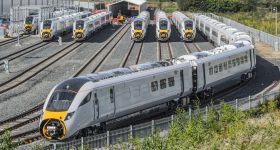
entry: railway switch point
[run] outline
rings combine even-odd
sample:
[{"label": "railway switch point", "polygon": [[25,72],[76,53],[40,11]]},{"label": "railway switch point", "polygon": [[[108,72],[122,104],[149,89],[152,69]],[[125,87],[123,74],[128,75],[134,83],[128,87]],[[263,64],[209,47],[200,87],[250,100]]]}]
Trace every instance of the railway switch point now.
[{"label": "railway switch point", "polygon": [[3,61],[4,63],[4,67],[7,74],[9,74],[10,73],[9,68],[9,60],[5,60]]},{"label": "railway switch point", "polygon": [[62,44],[62,37],[58,37],[58,42],[61,47]]}]

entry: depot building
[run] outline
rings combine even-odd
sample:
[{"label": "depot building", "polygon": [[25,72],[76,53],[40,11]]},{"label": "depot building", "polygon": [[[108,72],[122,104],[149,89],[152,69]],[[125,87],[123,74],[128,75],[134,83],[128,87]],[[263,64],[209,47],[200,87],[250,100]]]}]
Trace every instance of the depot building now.
[{"label": "depot building", "polygon": [[138,16],[139,13],[146,10],[147,8],[147,4],[146,0],[120,0],[120,1],[113,3],[112,3],[108,5],[108,9],[112,12],[114,18],[115,18],[119,15],[132,17],[130,16]]}]

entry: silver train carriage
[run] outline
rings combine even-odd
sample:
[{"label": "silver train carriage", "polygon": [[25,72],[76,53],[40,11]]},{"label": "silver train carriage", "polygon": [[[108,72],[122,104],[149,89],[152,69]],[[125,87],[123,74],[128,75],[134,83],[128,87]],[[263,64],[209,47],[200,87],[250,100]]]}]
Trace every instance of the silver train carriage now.
[{"label": "silver train carriage", "polygon": [[72,32],[74,21],[84,18],[92,14],[89,12],[79,12],[70,15],[66,15],[59,17],[46,20],[42,22],[40,29],[40,36],[43,41],[47,41],[52,40],[52,39],[57,37],[58,36],[71,31]]},{"label": "silver train carriage", "polygon": [[[33,33],[34,35],[39,28],[39,18],[38,14],[35,15],[31,15],[26,17],[24,21],[24,33],[26,34],[30,34]],[[68,15],[76,12],[74,11],[76,10],[63,10],[59,11],[54,11],[53,14],[54,19],[55,17],[59,17],[64,15]]]},{"label": "silver train carriage", "polygon": [[73,36],[74,40],[78,41],[82,41],[91,36],[93,32],[94,32],[100,29],[106,25],[108,25],[110,22],[112,13],[110,12],[103,12],[96,14],[83,19],[78,19],[80,20],[75,21],[73,28]]},{"label": "silver train carriage", "polygon": [[184,14],[180,12],[176,11],[172,13],[172,19],[173,23],[176,27],[181,37],[184,41],[194,41],[196,36],[196,26],[192,19],[189,18]]},{"label": "silver train carriage", "polygon": [[157,110],[162,107],[173,107],[186,104],[187,98],[197,94],[200,97],[210,95],[235,83],[248,80],[253,77],[254,71],[256,64],[256,57],[253,45],[245,45],[242,43],[236,43],[233,45],[226,45],[215,49],[209,52],[208,51],[198,52],[193,54],[180,57],[169,63],[154,63],[142,64],[125,68],[119,68],[107,71],[69,79],[58,84],[50,91],[43,108],[43,114],[40,120],[40,132],[42,136],[49,140],[63,140],[73,136],[81,135],[88,131],[101,128],[105,128],[110,122],[119,121],[125,118],[150,112],[149,110]]},{"label": "silver train carriage", "polygon": [[155,12],[156,26],[156,35],[158,40],[161,41],[167,41],[169,38],[171,34],[171,25],[169,20],[167,16],[166,17],[166,13],[160,10],[156,10]]},{"label": "silver train carriage", "polygon": [[142,41],[144,38],[146,34],[148,26],[150,22],[150,13],[148,11],[144,11],[140,13],[131,24],[131,39],[135,41]]},{"label": "silver train carriage", "polygon": [[198,30],[202,32],[205,37],[210,41],[214,43],[216,46],[220,46],[230,44],[236,43],[234,42],[238,41],[247,41],[247,43],[254,43],[254,42],[250,36],[247,33],[239,31],[238,29],[234,28],[209,17],[202,15],[195,15],[195,20],[197,27]]}]

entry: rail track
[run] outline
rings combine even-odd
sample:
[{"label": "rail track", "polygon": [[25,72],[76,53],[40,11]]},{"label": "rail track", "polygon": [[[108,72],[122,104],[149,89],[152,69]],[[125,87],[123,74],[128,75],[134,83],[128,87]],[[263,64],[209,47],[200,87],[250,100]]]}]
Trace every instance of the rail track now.
[{"label": "rail track", "polygon": [[[11,61],[24,55],[34,51],[51,43],[45,42],[39,42],[35,44],[30,46],[18,51],[12,53],[2,57],[0,57],[0,61],[5,60],[7,59],[7,60]],[[1,62],[0,63],[0,65],[2,65],[5,63]]]},{"label": "rail track", "polygon": [[[3,46],[17,41],[17,38],[13,38],[8,40],[2,41],[0,42],[0,46]],[[30,35],[26,36],[24,36],[20,37],[20,40],[30,37]]]},{"label": "rail track", "polygon": [[[173,56],[173,51],[172,49],[169,41],[165,42],[159,42],[158,40],[157,45],[157,59],[158,61],[163,60],[172,59],[174,55]],[[167,55],[169,56],[166,56]]]},{"label": "rail track", "polygon": [[71,44],[64,48],[56,52],[55,53],[36,64],[29,68],[18,74],[6,81],[0,84],[0,94],[2,94],[18,86],[27,81],[39,73],[44,70],[48,67],[64,57],[75,50],[83,44],[84,43],[80,43],[72,42]]},{"label": "rail track", "polygon": [[[12,117],[2,121],[0,121],[0,128],[6,125],[6,126],[10,126],[0,131],[0,135],[4,134],[5,131],[10,130],[8,131],[13,131],[21,127],[39,120],[40,118],[40,111],[42,110],[44,103],[42,102],[34,107],[22,113],[20,113]],[[39,134],[39,130],[37,129],[32,129],[25,132],[14,134],[11,137],[12,140],[16,139],[20,139],[20,143],[16,142],[17,145],[23,144],[27,144],[33,142],[42,138]],[[115,33],[101,48],[98,52],[92,55],[96,57],[99,53],[100,54],[102,50],[112,42],[115,38],[117,36],[125,30],[124,34],[125,33],[126,33],[129,28],[128,24],[124,26]],[[91,60],[95,59],[91,57],[84,65],[86,67],[81,67],[72,77],[80,75],[82,72],[88,65],[86,65]],[[72,51],[73,51],[75,47],[76,49],[81,45],[84,43],[75,43],[75,42],[63,49],[72,49]],[[63,54],[66,54],[64,55],[60,54],[61,58],[69,53],[64,52]],[[19,121],[20,123],[13,124],[13,122]],[[29,119],[22,119],[25,117],[29,117]],[[112,49],[115,47],[117,43],[115,43]]]}]

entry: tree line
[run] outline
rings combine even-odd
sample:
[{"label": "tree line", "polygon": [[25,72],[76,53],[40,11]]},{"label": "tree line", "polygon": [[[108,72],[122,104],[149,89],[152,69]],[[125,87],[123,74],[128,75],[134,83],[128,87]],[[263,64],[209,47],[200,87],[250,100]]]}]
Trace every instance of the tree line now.
[{"label": "tree line", "polygon": [[[245,12],[254,11],[258,9],[259,8],[271,8],[276,7],[280,8],[280,1],[278,4],[277,0],[172,0],[170,1],[177,2],[179,9],[183,11],[194,11],[213,12],[222,12],[220,13],[227,12],[238,12],[240,11]],[[166,0],[158,0],[161,1],[168,1]]]}]

